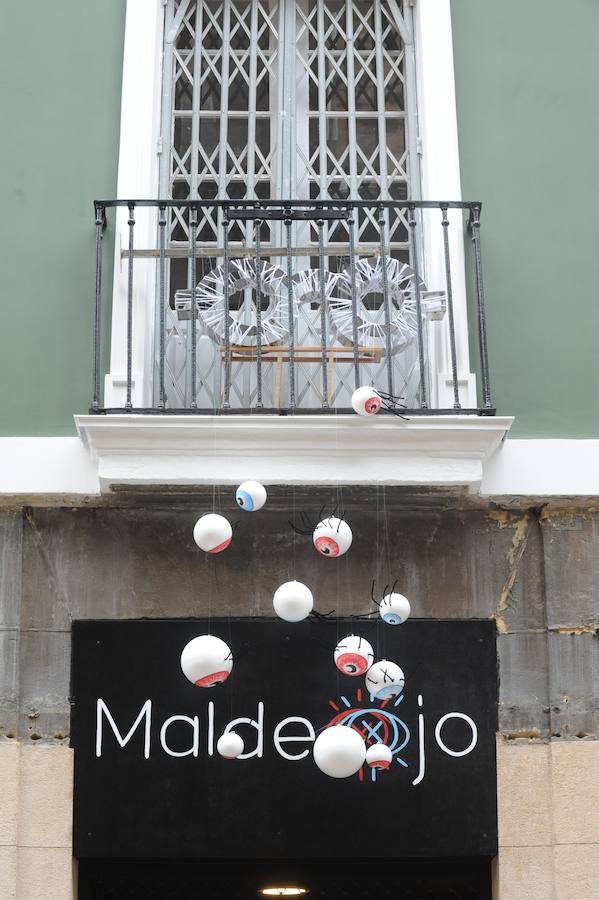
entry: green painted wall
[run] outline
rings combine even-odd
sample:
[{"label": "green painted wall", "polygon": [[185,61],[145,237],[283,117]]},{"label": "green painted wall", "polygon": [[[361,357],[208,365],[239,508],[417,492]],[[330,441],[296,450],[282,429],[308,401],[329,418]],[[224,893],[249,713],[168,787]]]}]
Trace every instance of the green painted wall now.
[{"label": "green painted wall", "polygon": [[[599,112],[599,2],[593,0],[452,0],[462,175],[464,197],[483,200],[483,255],[488,302],[490,353],[495,398],[500,412],[517,415],[513,436],[599,437]],[[64,0],[59,3],[8,3],[3,16],[4,47],[0,59],[0,114],[3,121],[0,236],[3,262],[0,273],[2,398],[0,402],[0,434],[74,434],[72,415],[88,408],[91,377],[91,328],[94,261],[92,199],[115,194],[125,0],[86,3]]]},{"label": "green painted wall", "polygon": [[452,0],[453,32],[463,197],[483,200],[483,259],[488,308],[491,369],[498,412],[517,416],[512,437],[599,437],[599,2],[591,0]]},{"label": "green painted wall", "polygon": [[0,352],[1,368],[0,433],[4,435],[45,435],[74,433],[73,413],[88,410],[91,380],[91,331],[94,273],[93,198],[115,194],[116,186],[125,5],[124,0],[85,1],[63,0],[56,2],[16,2],[3,4],[2,19],[3,47],[0,56],[0,119],[2,126],[0,181],[1,212],[0,219],[0,309]]}]

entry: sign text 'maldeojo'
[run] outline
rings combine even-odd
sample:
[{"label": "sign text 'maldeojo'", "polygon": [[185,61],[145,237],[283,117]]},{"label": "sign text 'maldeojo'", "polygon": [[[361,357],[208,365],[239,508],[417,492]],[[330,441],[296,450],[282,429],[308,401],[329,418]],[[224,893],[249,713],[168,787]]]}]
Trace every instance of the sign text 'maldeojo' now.
[{"label": "sign text 'maldeojo'", "polygon": [[[78,622],[73,627],[73,743],[75,750],[75,852],[80,857],[239,858],[375,858],[492,855],[496,849],[495,746],[497,691],[496,658],[493,622],[417,621],[395,628],[369,622],[341,621],[339,634],[359,630],[375,647],[379,655],[399,661],[407,677],[402,696],[381,703],[368,696],[362,680],[337,673],[332,657],[337,632],[332,627],[264,620],[161,621],[147,622]],[[383,740],[393,751],[391,770],[381,774],[365,767],[354,779],[332,780],[319,771],[312,758],[312,745],[319,730],[337,721],[357,727],[368,742]],[[180,652],[189,639],[210,629],[232,645],[236,662],[230,680],[208,692],[187,683],[179,667]],[[245,749],[239,760],[225,761],[216,753],[216,740],[232,727],[244,737]],[[331,651],[327,655],[325,639],[330,635]]]}]

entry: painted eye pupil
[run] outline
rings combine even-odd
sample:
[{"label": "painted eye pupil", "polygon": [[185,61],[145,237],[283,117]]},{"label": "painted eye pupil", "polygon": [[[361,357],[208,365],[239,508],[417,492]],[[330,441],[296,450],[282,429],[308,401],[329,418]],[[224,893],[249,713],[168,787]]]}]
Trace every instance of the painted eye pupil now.
[{"label": "painted eye pupil", "polygon": [[240,506],[242,506],[244,505],[244,501],[243,498],[239,497],[238,496],[237,501]]},{"label": "painted eye pupil", "polygon": [[348,673],[355,673],[357,670],[357,666],[353,664],[349,663],[351,664],[347,664],[345,668]]}]

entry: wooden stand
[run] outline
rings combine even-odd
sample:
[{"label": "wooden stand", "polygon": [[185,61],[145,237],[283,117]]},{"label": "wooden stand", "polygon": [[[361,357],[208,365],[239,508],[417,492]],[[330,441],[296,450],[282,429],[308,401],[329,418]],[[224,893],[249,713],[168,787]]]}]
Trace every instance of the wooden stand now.
[{"label": "wooden stand", "polygon": [[[260,356],[263,364],[270,363],[276,364],[273,400],[273,405],[276,409],[280,408],[281,390],[283,363],[290,362],[290,352],[288,346],[280,345],[266,345],[261,348]],[[325,348],[327,357],[327,383],[328,402],[332,407],[333,379],[334,367],[337,363],[354,364],[354,347],[328,346]],[[322,363],[322,346],[295,346],[293,357],[295,363]],[[257,346],[230,345],[230,362],[237,362],[256,363],[258,358]],[[358,363],[380,363],[384,351],[380,348],[358,347]],[[220,351],[224,360],[224,348],[221,344]]]}]

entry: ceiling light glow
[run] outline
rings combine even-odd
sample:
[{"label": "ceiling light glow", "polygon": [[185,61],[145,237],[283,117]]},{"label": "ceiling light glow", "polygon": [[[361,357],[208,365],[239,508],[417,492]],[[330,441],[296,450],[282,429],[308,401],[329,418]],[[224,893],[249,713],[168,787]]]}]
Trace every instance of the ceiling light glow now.
[{"label": "ceiling light glow", "polygon": [[298,896],[307,894],[307,889],[299,887],[288,886],[286,887],[273,887],[263,888],[261,892],[263,895],[270,896]]}]

